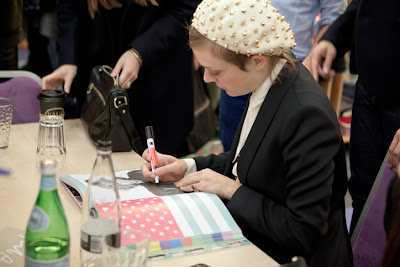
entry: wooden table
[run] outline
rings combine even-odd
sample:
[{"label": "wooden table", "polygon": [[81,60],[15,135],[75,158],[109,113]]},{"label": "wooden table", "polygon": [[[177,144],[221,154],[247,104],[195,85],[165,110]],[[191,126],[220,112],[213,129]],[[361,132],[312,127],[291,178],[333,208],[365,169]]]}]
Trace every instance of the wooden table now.
[{"label": "wooden table", "polygon": [[[10,142],[8,148],[0,150],[0,167],[11,170],[11,176],[0,176],[0,231],[11,228],[15,228],[24,232],[40,186],[40,177],[39,170],[35,166],[36,147],[37,143],[38,123],[31,123],[27,124],[11,125]],[[157,260],[149,262],[146,266],[191,266],[202,262],[212,267],[217,266],[278,266],[275,261],[251,243],[244,246],[229,248],[183,256],[174,257],[167,259]],[[65,137],[67,152],[67,165],[59,174],[69,174],[90,173],[96,156],[96,148],[89,140],[79,119],[65,121]],[[79,266],[80,212],[79,208],[60,183],[58,183],[58,190],[67,219],[70,233],[70,266]],[[113,153],[112,157],[115,170],[120,170],[138,168],[145,161],[134,151],[130,152]],[[0,266],[3,266],[1,260],[0,254]]]}]

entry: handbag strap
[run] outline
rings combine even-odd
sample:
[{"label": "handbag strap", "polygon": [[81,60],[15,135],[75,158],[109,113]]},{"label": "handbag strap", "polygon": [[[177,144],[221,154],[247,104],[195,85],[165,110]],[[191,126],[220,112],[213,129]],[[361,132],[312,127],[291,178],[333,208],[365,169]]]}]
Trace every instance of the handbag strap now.
[{"label": "handbag strap", "polygon": [[118,95],[113,97],[113,103],[109,103],[112,105],[117,109],[123,122],[125,128],[130,140],[133,149],[141,156],[144,151],[143,145],[141,141],[141,139],[137,131],[133,121],[130,115],[128,105],[128,101],[127,96],[122,95]]}]

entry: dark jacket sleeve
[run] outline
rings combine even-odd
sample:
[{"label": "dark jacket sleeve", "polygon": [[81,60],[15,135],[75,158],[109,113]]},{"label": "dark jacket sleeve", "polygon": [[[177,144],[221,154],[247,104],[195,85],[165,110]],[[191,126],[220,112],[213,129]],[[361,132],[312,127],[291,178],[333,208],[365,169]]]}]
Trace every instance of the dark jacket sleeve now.
[{"label": "dark jacket sleeve", "polygon": [[[300,254],[295,255],[310,255],[316,250],[315,246],[326,232],[328,228],[327,222],[330,211],[330,202],[334,177],[335,164],[333,160],[341,145],[341,137],[335,124],[324,109],[313,106],[303,106],[294,115],[283,123],[280,132],[280,144],[285,175],[281,177],[268,177],[274,180],[285,180],[285,188],[281,188],[287,203],[277,203],[267,195],[257,192],[257,188],[252,189],[244,185],[238,189],[228,203],[228,209],[242,229],[248,229],[247,233],[252,233],[260,240],[265,240],[279,246]],[[268,155],[268,151],[263,151],[261,146],[259,152]]]},{"label": "dark jacket sleeve", "polygon": [[337,18],[335,22],[331,25],[322,37],[321,40],[327,40],[333,43],[337,50],[337,54],[336,58],[342,58],[346,52],[350,50],[352,46],[353,36],[355,28],[355,21],[359,3],[359,0],[352,0],[352,1],[347,8],[343,14]]},{"label": "dark jacket sleeve", "polygon": [[229,152],[224,152],[226,153],[221,153],[217,155],[213,154],[210,155],[206,157],[195,157],[194,159],[196,163],[197,170],[201,170],[207,168],[209,168],[219,173],[223,174],[225,170],[229,156]]},{"label": "dark jacket sleeve", "polygon": [[180,0],[178,1],[169,1],[168,7],[166,7],[162,16],[154,22],[148,30],[134,39],[130,44],[130,46],[136,49],[142,57],[145,64],[156,64],[159,57],[168,52],[169,48],[174,46],[174,43],[181,42],[182,37],[187,33],[186,24],[190,25],[191,18],[197,6],[201,2],[198,0],[195,1],[191,0]]}]

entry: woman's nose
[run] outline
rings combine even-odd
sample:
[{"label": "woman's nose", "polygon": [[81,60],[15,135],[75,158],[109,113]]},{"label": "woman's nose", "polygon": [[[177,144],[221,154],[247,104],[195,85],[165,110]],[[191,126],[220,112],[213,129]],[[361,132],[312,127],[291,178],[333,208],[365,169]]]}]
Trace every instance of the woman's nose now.
[{"label": "woman's nose", "polygon": [[216,81],[215,80],[214,78],[207,69],[205,69],[204,72],[203,78],[204,82],[208,83]]}]

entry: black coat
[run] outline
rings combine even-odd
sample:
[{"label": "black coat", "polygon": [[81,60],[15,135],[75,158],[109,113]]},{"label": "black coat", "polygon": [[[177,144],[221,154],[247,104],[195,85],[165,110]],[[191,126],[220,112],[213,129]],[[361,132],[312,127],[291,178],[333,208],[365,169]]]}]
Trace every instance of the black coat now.
[{"label": "black coat", "polygon": [[400,88],[398,84],[398,77],[400,73],[400,54],[398,50],[400,42],[400,1],[396,0],[352,0],[345,12],[332,24],[322,38],[331,41],[335,46],[338,52],[337,57],[341,57],[351,49],[351,73],[359,73],[359,79],[363,84],[368,95],[385,97],[386,102],[392,102],[391,99],[400,97]]},{"label": "black coat", "polygon": [[[240,153],[237,170],[239,179],[243,185],[237,190],[226,205],[247,238],[279,263],[289,262],[293,256],[304,256],[310,266],[351,266],[352,256],[344,216],[344,198],[347,188],[347,176],[344,147],[336,115],[325,93],[318,85],[303,65],[297,62],[296,69],[280,84],[274,84],[266,96],[247,139]],[[238,142],[244,119],[243,116],[232,145],[232,151],[218,155],[213,155],[203,158],[195,158],[197,169],[210,168],[232,178],[232,162]]]},{"label": "black coat", "polygon": [[91,68],[97,65],[105,64],[114,67],[120,56],[131,47],[135,48],[143,58],[143,66],[140,70],[138,79],[134,82],[129,90],[131,109],[131,114],[142,138],[145,142],[144,126],[150,125],[154,126],[156,146],[157,150],[164,153],[174,153],[184,142],[193,125],[193,72],[192,53],[188,45],[186,24],[191,18],[199,1],[183,0],[157,0],[159,6],[142,7],[129,0],[121,1],[124,7],[107,10],[100,8],[94,19],[90,19],[86,0],[60,0],[58,5],[59,25],[60,64],[78,64],[78,75],[75,80],[74,89],[80,101],[84,98]]}]

